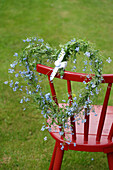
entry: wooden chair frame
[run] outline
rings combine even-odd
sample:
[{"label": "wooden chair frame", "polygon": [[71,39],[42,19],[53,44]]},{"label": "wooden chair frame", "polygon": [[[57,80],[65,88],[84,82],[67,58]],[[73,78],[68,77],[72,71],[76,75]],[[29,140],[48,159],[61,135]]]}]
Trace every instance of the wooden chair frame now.
[{"label": "wooden chair frame", "polygon": [[[113,81],[113,74],[103,74],[103,79],[102,83],[106,83],[108,84],[105,97],[104,100],[103,106],[94,106],[97,110],[100,113],[98,117],[98,121],[96,120],[95,124],[97,128],[94,134],[90,134],[89,131],[93,123],[90,123],[90,121],[94,121],[91,115],[85,115],[86,122],[81,126],[84,126],[83,129],[82,133],[77,132],[77,128],[75,122],[73,122],[74,118],[73,116],[70,121],[73,126],[73,135],[71,135],[72,141],[70,144],[65,143],[64,148],[62,151],[60,143],[64,143],[63,138],[61,138],[59,134],[52,132],[50,132],[51,135],[56,141],[51,161],[50,165],[49,170],[60,170],[64,152],[64,150],[73,150],[79,151],[98,152],[103,152],[107,154],[108,161],[109,167],[110,170],[113,170],[113,139],[112,141],[113,133],[113,106],[108,106],[108,102],[110,94]],[[67,80],[67,86],[69,97],[72,101],[72,98],[71,81],[82,82],[87,79],[86,78],[86,74],[66,71],[65,72],[63,79]],[[54,101],[60,106],[57,99],[55,90],[53,82],[50,81],[50,76],[53,70],[53,68],[49,67],[39,64],[37,64],[37,72],[47,75],[48,77],[50,87],[53,98]],[[60,74],[56,74],[55,78],[60,78]],[[107,124],[106,118],[108,117],[109,122]],[[74,147],[74,143],[76,143],[76,147]],[[103,127],[106,126],[106,128]],[[70,104],[71,106],[71,101]]]}]

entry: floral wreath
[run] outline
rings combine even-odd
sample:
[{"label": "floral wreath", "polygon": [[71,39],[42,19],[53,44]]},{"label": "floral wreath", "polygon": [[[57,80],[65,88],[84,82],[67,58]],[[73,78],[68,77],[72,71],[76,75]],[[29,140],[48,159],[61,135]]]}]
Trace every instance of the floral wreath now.
[{"label": "floral wreath", "polygon": [[[100,84],[103,79],[102,76],[102,71],[103,65],[102,56],[98,50],[93,49],[89,42],[81,39],[76,40],[74,39],[70,41],[65,44],[60,46],[58,50],[51,47],[49,44],[45,43],[43,39],[33,38],[28,38],[25,40],[23,40],[27,45],[21,54],[15,53],[16,61],[9,65],[12,67],[9,69],[9,73],[12,73],[15,78],[15,82],[14,80],[7,81],[3,83],[8,84],[13,88],[13,91],[23,91],[23,94],[27,94],[20,101],[20,103],[24,103],[30,101],[30,98],[33,97],[33,102],[36,102],[36,108],[41,109],[41,112],[46,119],[51,119],[50,123],[46,122],[47,126],[45,124],[41,130],[47,129],[51,132],[51,126],[56,124],[63,127],[59,133],[63,137],[65,127],[71,129],[71,127],[68,127],[68,121],[70,117],[74,116],[75,121],[82,119],[82,123],[86,122],[85,118],[82,118],[81,115],[90,114],[90,110],[92,109],[93,100],[95,96],[97,96],[100,90],[99,87]],[[88,79],[91,81],[84,80],[85,88],[79,92],[81,93],[77,97],[73,97],[73,101],[71,107],[69,104],[64,107],[60,108],[58,106],[54,101],[50,93],[46,93],[42,86],[44,78],[41,74],[36,72],[36,64],[41,64],[46,65],[54,63],[55,66],[49,80],[53,81],[55,75],[58,71],[62,79],[64,74],[64,70],[67,65],[67,61],[71,59],[74,65],[73,69],[76,73],[77,56],[83,53],[84,63],[83,72],[86,72],[87,68],[90,67],[90,74],[86,74],[86,79]],[[14,69],[16,65],[19,65],[23,70]],[[25,80],[27,83],[20,84],[21,78]],[[108,62],[110,63],[112,59],[108,58]],[[66,103],[70,103],[69,99]],[[62,103],[65,103],[64,99]],[[85,111],[86,108],[87,114]]]}]

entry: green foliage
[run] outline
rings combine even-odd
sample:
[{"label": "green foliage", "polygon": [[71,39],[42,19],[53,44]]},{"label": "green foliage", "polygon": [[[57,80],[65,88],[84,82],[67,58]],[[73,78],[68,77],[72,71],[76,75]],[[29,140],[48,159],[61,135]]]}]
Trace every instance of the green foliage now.
[{"label": "green foliage", "polygon": [[[28,97],[33,98],[36,105],[35,109],[36,107],[43,111],[41,112],[46,119],[51,119],[50,123],[47,123],[49,132],[51,130],[51,126],[62,125],[62,128],[60,134],[62,136],[64,135],[65,127],[70,132],[70,127],[68,124],[68,120],[73,116],[75,121],[82,119],[82,123],[86,121],[84,117],[85,114],[89,115],[92,108],[93,99],[99,92],[98,86],[99,86],[102,80],[102,65],[103,67],[102,57],[99,53],[99,51],[94,49],[88,42],[80,39],[78,40],[73,39],[65,44],[60,46],[61,49],[57,49],[51,48],[49,44],[45,43],[43,39],[39,39],[35,37],[36,38],[28,38],[23,42],[27,42],[27,46],[18,57],[18,53],[14,53],[18,60],[9,65],[12,67],[8,71],[16,77],[16,81],[10,80],[9,83],[10,87],[13,87],[13,92],[18,90],[23,91],[23,84],[17,81],[22,77],[27,83],[24,90],[27,93],[27,99],[24,92],[23,97],[20,101],[20,103],[31,101]],[[41,64],[48,65],[53,62],[55,63],[55,67],[52,72],[50,78],[52,84],[53,79],[59,70],[60,77],[63,78],[64,74],[64,69],[67,64],[67,61],[70,59],[74,64],[73,70],[75,71],[77,67],[75,67],[78,57],[80,58],[81,53],[83,53],[82,59],[84,63],[84,67],[83,71],[86,72],[87,68],[91,67],[90,72],[92,73],[86,75],[84,79],[83,83],[86,84],[85,89],[81,90],[79,96],[72,99],[72,94],[66,97],[70,99],[67,101],[61,101],[68,103],[68,105],[62,105],[62,108],[59,108],[50,95],[43,87],[43,80],[42,75],[37,76],[36,65]],[[20,67],[24,66],[23,70],[15,71],[15,67],[18,63]],[[44,126],[43,129],[47,129]],[[65,141],[70,140],[69,138]],[[32,105],[35,106],[35,104]],[[70,105],[71,102],[71,107]]]}]

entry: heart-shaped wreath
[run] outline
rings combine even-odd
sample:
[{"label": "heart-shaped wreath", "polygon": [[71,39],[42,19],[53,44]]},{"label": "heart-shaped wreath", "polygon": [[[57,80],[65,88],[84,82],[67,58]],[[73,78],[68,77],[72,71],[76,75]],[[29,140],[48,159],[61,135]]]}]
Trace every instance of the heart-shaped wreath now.
[{"label": "heart-shaped wreath", "polygon": [[[36,102],[36,107],[42,110],[42,113],[45,119],[51,119],[50,123],[45,122],[49,125],[47,127],[43,125],[42,131],[47,128],[51,131],[51,125],[57,124],[58,126],[62,125],[62,129],[59,133],[63,136],[64,131],[63,129],[68,126],[68,119],[73,116],[74,116],[76,122],[80,117],[84,123],[86,120],[81,118],[81,113],[82,114],[86,114],[84,110],[86,109],[88,115],[92,107],[93,102],[93,98],[98,95],[99,91],[99,86],[102,80],[102,68],[103,66],[102,57],[98,50],[93,49],[89,42],[80,39],[76,40],[74,39],[70,41],[63,45],[60,45],[58,50],[51,47],[49,44],[45,43],[43,39],[33,38],[27,39],[23,42],[27,43],[27,46],[19,56],[18,53],[15,53],[17,60],[13,62],[10,66],[9,73],[14,73],[16,80],[10,80],[8,83],[6,80],[5,84],[9,83],[10,87],[12,87],[14,91],[21,90],[19,91],[24,91],[23,94],[27,94],[29,96],[25,96],[20,100],[20,104],[25,102],[30,101],[30,97],[33,97],[35,104]],[[58,71],[62,79],[63,78],[64,70],[67,64],[67,61],[70,60],[73,62],[73,70],[76,71],[77,56],[79,56],[82,55],[83,63],[84,63],[83,72],[87,72],[87,68],[90,68],[90,74],[86,74],[86,79],[90,79],[90,81],[83,81],[86,87],[82,90],[78,96],[73,97],[73,102],[71,106],[69,104],[64,107],[60,108],[58,106],[51,97],[50,93],[46,92],[43,86],[43,80],[42,75],[36,72],[36,64],[40,64],[47,65],[54,63],[55,67],[52,72],[50,80],[53,81],[54,77]],[[23,83],[23,86],[20,82],[22,77],[28,84]],[[22,70],[15,69],[15,67],[18,63]],[[69,99],[66,103],[70,103]]]}]

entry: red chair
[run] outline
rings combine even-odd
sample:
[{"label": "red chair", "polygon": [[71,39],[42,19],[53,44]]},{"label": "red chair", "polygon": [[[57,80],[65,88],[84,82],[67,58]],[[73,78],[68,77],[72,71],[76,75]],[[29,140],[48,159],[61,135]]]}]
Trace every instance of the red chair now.
[{"label": "red chair", "polygon": [[[113,74],[104,74],[103,77],[104,79],[102,83],[106,83],[108,84],[105,96],[104,102],[102,106],[100,106],[94,105],[96,113],[97,111],[97,116],[94,116],[94,112],[90,112],[90,115],[85,115],[86,122],[79,125],[74,122],[73,121],[73,117],[71,118],[70,123],[73,124],[73,134],[70,133],[70,137],[71,141],[70,144],[66,143],[63,150],[61,150],[61,145],[64,141],[59,134],[59,132],[50,132],[51,135],[56,141],[51,161],[50,165],[49,170],[60,170],[64,152],[64,150],[86,151],[89,152],[103,152],[107,154],[108,161],[109,167],[110,170],[113,170],[113,138],[112,140],[113,134],[113,106],[108,106],[108,102],[110,94],[113,81]],[[72,98],[71,83],[71,81],[83,82],[85,80],[86,74],[80,73],[75,73],[67,71],[66,70],[63,79],[67,80],[67,87],[70,98]],[[37,71],[48,76],[51,91],[54,101],[58,104],[54,87],[54,84],[50,82],[50,76],[52,72],[53,68],[38,64],[37,67]],[[54,77],[59,78],[61,78],[60,77],[59,73]],[[76,143],[76,146],[73,145]],[[60,108],[61,104],[59,104]]]}]

